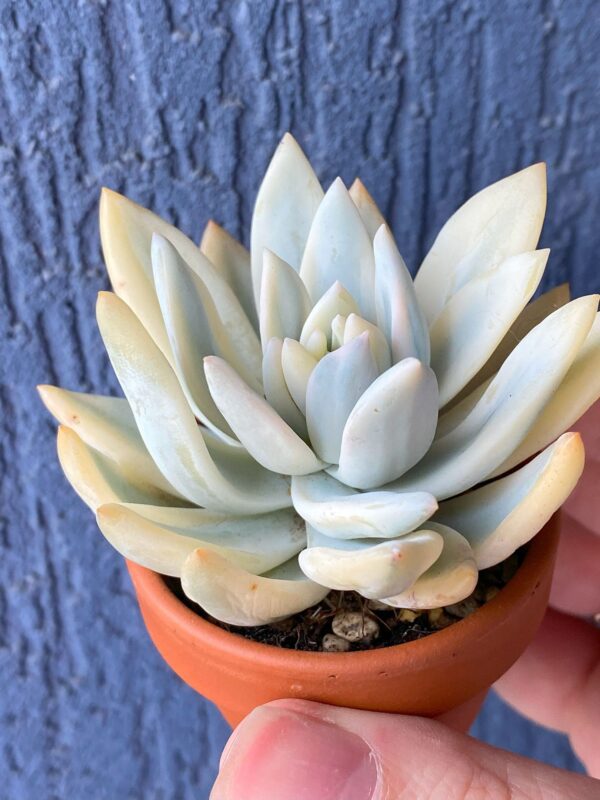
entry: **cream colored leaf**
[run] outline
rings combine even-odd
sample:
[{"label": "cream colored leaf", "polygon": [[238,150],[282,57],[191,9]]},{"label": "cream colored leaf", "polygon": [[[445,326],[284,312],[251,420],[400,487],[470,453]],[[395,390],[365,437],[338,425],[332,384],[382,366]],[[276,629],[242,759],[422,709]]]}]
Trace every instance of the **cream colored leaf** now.
[{"label": "cream colored leaf", "polygon": [[303,439],[307,439],[307,428],[305,418],[292,398],[285,379],[282,364],[283,343],[280,339],[272,338],[267,345],[263,359],[263,381],[266,400],[285,422]]},{"label": "cream colored leaf", "polygon": [[316,332],[325,337],[325,345],[330,341],[332,321],[339,315],[344,316],[357,312],[358,308],[353,298],[340,282],[335,281],[313,307],[304,324],[300,336],[300,342],[304,347],[309,348],[309,342]]},{"label": "cream colored leaf", "polygon": [[430,345],[428,327],[416,296],[414,285],[410,274],[399,252],[391,232],[387,226],[382,226],[377,232],[373,243],[375,263],[375,296],[378,325],[385,335],[390,345],[394,363],[408,357],[416,357],[428,366],[430,359]]},{"label": "cream colored leaf", "polygon": [[74,431],[65,426],[59,426],[57,438],[57,449],[60,464],[67,479],[80,498],[94,511],[102,504],[114,502],[124,502],[171,505],[175,501],[172,494],[168,494],[136,477],[135,474],[124,474],[118,464],[86,444]]},{"label": "cream colored leaf", "polygon": [[454,405],[451,403],[444,409],[440,413],[436,430],[435,439],[441,439],[453,430],[466,419],[475,406],[479,401],[487,389],[494,376],[493,375],[478,386],[458,404]]},{"label": "cream colored leaf", "polygon": [[596,315],[598,296],[592,295],[577,299],[560,308],[540,323],[517,345],[479,400],[462,422],[441,439],[437,439],[422,461],[408,473],[387,488],[399,491],[427,490],[441,500],[463,492],[490,475],[516,448],[523,440],[546,404],[558,388],[582,346]]},{"label": "cream colored leaf", "polygon": [[298,560],[303,573],[316,582],[339,591],[355,591],[370,599],[376,599],[407,590],[436,560],[442,551],[443,543],[442,537],[433,531],[425,530],[406,534],[402,538],[382,541],[364,540],[336,540],[308,529],[309,547],[299,554]]},{"label": "cream colored leaf", "polygon": [[583,470],[585,455],[581,437],[575,433],[566,433],[528,464],[506,477],[442,503],[434,521],[459,529],[472,546],[479,570],[491,567],[507,558],[517,549],[527,542],[539,531],[567,498],[575,486]]},{"label": "cream colored leaf", "polygon": [[296,271],[271,251],[264,251],[260,304],[260,330],[263,352],[272,337],[299,339],[304,324],[311,310],[312,305],[305,287]]},{"label": "cream colored leaf", "polygon": [[121,398],[94,395],[69,391],[52,386],[38,386],[38,390],[46,407],[59,423],[75,431],[85,444],[97,451],[115,464],[123,478],[147,487],[155,487],[163,495],[170,495],[176,503],[175,498],[181,497],[165,478],[155,465],[146,448],[137,428],[134,417],[127,401]]},{"label": "cream colored leaf", "polygon": [[385,220],[372,197],[360,179],[356,178],[349,191],[350,196],[357,208],[367,231],[372,240],[380,227],[385,224]]},{"label": "cream colored leaf", "polygon": [[155,233],[167,239],[176,249],[183,260],[202,281],[211,296],[219,316],[231,339],[235,341],[240,357],[246,361],[255,374],[260,374],[260,359],[256,357],[258,340],[254,330],[234,292],[219,272],[188,237],[153,213],[112,191],[103,189],[100,206],[100,228],[103,251],[111,280],[116,293],[129,305],[165,355],[170,359],[170,350],[154,287],[151,259],[151,239]]},{"label": "cream colored leaf", "polygon": [[445,525],[429,522],[428,527],[443,538],[443,550],[435,563],[415,581],[413,585],[404,591],[382,599],[383,602],[394,607],[418,610],[437,608],[458,602],[469,596],[475,588],[478,578],[478,571],[473,552],[468,542],[460,533]]},{"label": "cream colored leaf", "polygon": [[327,354],[317,364],[309,377],[306,395],[306,422],[311,443],[318,456],[328,463],[338,463],[344,427],[350,413],[361,396],[378,376],[378,369],[371,349],[369,332],[366,332],[336,350]]},{"label": "cream colored leaf", "polygon": [[596,315],[593,325],[583,345],[561,383],[538,415],[534,423],[515,451],[493,472],[493,476],[502,474],[525,460],[545,447],[564,431],[575,423],[600,396],[600,315]]},{"label": "cream colored leaf", "polygon": [[440,231],[415,278],[416,293],[427,320],[431,325],[451,296],[480,272],[490,270],[507,258],[536,248],[543,223],[546,205],[546,167],[540,163],[524,169],[485,188],[473,196],[452,215]]},{"label": "cream colored leaf", "polygon": [[[351,313],[345,320],[343,328],[343,344],[345,344],[366,332],[369,334],[369,341],[373,357],[375,360],[379,373],[385,372],[391,365],[391,356],[390,349],[385,337],[379,328],[356,314]],[[332,324],[332,338],[336,321],[340,319],[339,315],[334,320]]]},{"label": "cream colored leaf", "polygon": [[297,341],[285,338],[282,349],[282,365],[284,377],[289,391],[292,398],[302,413],[306,414],[306,392],[309,378],[317,363],[317,359],[304,347]]},{"label": "cream colored leaf", "polygon": [[102,505],[97,512],[98,525],[107,539],[124,557],[161,574],[180,577],[184,561],[198,546],[213,550],[240,568],[259,573],[269,570],[290,559],[306,545],[305,523],[292,511],[288,510],[247,517],[239,517],[196,509],[113,504]]},{"label": "cream colored leaf", "polygon": [[248,250],[223,228],[211,219],[205,228],[200,245],[200,250],[213,265],[235,294],[256,331],[258,331],[258,317],[254,299],[250,257]]},{"label": "cream colored leaf", "polygon": [[268,624],[295,614],[321,601],[329,593],[329,589],[322,587],[306,578],[297,566],[297,559],[293,559],[295,567],[278,568],[265,575],[257,576],[237,567],[214,551],[199,548],[190,555],[184,563],[181,576],[183,590],[189,598],[199,604],[208,614],[228,624],[242,626],[254,626]]},{"label": "cream colored leaf", "polygon": [[479,387],[494,376],[508,356],[525,335],[551,313],[555,310],[569,302],[570,298],[568,283],[564,283],[544,293],[527,305],[510,328],[492,355],[485,364],[469,382],[445,407],[445,412],[451,409],[471,394]]},{"label": "cream colored leaf", "polygon": [[[344,344],[344,333],[347,317],[339,314],[332,320],[331,327],[331,351],[340,347]],[[359,332],[362,333],[364,329]],[[366,324],[370,324],[365,322]]]},{"label": "cream colored leaf", "polygon": [[216,407],[208,389],[202,366],[202,357],[217,353],[223,357],[230,357],[242,368],[246,378],[256,387],[261,387],[260,378],[249,371],[241,362],[234,344],[230,339],[217,313],[211,297],[199,278],[192,273],[175,249],[166,239],[154,235],[152,245],[152,257],[155,283],[172,353],[172,365],[188,403],[198,420],[233,444],[237,443],[230,428]]}]

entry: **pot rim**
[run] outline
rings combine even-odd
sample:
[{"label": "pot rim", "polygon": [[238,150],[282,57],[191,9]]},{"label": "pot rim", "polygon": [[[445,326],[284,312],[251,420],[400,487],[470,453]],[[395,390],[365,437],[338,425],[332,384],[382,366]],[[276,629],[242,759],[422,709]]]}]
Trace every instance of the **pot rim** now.
[{"label": "pot rim", "polygon": [[511,580],[492,598],[467,617],[443,629],[414,641],[368,650],[332,653],[288,649],[253,641],[233,632],[227,631],[208,621],[189,608],[169,589],[161,575],[126,559],[127,566],[143,605],[152,605],[174,634],[200,647],[222,652],[224,657],[252,660],[270,668],[316,672],[356,669],[358,673],[381,668],[383,658],[396,667],[401,661],[415,666],[455,658],[467,642],[503,625],[511,615],[510,611],[513,607],[526,604],[528,598],[538,587],[548,565],[554,559],[556,541],[560,534],[559,511],[553,516],[530,542],[524,560]]}]

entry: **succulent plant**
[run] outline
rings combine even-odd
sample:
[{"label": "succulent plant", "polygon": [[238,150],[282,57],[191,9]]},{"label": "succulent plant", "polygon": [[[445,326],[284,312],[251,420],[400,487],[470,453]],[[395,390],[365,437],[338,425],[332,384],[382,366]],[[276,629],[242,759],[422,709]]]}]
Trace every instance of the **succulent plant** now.
[{"label": "succulent plant", "polygon": [[580,436],[564,432],[600,396],[600,324],[597,294],[570,301],[563,287],[529,303],[542,278],[549,251],[537,249],[546,203],[545,167],[539,163],[497,182],[472,197],[444,225],[413,281],[382,215],[360,180],[348,191],[338,178],[325,193],[304,154],[289,133],[277,148],[258,193],[251,229],[251,254],[219,226],[209,222],[199,248],[176,228],[124,197],[105,189],[99,206],[102,245],[114,293],[100,292],[97,307],[99,329],[126,399],[40,387],[43,400],[60,423],[57,452],[68,480],[93,511],[106,538],[127,558],[166,575],[180,577],[184,592],[215,618],[236,625],[258,625],[284,618],[321,601],[330,589],[351,590],[394,607],[429,609],[460,601],[474,590],[479,570],[500,562],[535,535],[573,489],[584,465]]}]

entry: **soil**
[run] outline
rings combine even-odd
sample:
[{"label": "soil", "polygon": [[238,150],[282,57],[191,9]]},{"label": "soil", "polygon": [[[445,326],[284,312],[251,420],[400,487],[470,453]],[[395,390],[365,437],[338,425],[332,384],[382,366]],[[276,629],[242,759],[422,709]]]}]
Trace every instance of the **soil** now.
[{"label": "soil", "polygon": [[[278,623],[254,627],[243,627],[228,625],[210,616],[199,606],[184,595],[179,580],[174,578],[164,577],[165,582],[171,590],[187,607],[214,624],[228,631],[258,642],[284,648],[309,651],[354,651],[392,646],[422,638],[459,621],[493,598],[514,575],[524,559],[527,547],[523,547],[503,562],[479,573],[479,579],[473,594],[459,603],[433,610],[416,612],[388,607],[376,601],[367,600],[354,592],[333,591],[320,603]],[[367,635],[355,641],[349,641],[334,634],[332,628],[333,621],[337,618],[336,631],[345,612],[359,612],[363,621],[363,631],[379,629],[375,636]],[[371,620],[378,624],[372,625]]]}]

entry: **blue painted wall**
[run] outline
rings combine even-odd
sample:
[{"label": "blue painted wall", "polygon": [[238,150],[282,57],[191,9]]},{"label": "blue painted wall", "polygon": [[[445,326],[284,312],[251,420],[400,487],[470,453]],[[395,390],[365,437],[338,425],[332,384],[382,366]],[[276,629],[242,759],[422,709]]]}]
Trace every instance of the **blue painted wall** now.
[{"label": "blue painted wall", "polygon": [[[107,286],[99,250],[96,215],[99,187],[106,184],[157,210],[197,238],[210,215],[247,241],[253,198],[265,165],[282,132],[290,128],[303,144],[326,184],[338,173],[349,182],[358,171],[388,215],[407,261],[413,268],[450,212],[478,188],[537,159],[548,160],[550,200],[543,242],[553,248],[547,282],[570,279],[577,294],[598,288],[600,143],[599,6],[595,0],[404,0],[341,0],[337,2],[142,0],[73,3],[69,0],[10,2],[0,2],[0,327],[1,364],[0,659],[2,694],[0,701],[1,798],[206,799],[227,729],[218,714],[171,675],[148,643],[121,561],[96,532],[93,520],[65,483],[55,459],[54,427],[42,411],[33,388],[38,381],[98,392],[117,390],[92,319],[96,292]],[[476,727],[484,738],[568,767],[576,763],[562,738],[536,730],[492,699]]]}]

